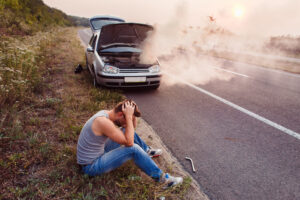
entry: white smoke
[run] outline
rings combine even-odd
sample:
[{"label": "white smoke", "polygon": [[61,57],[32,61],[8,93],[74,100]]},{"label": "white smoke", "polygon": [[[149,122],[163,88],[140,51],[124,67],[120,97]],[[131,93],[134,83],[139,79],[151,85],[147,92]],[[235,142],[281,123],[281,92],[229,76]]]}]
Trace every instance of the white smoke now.
[{"label": "white smoke", "polygon": [[[185,2],[181,2],[177,7],[173,17],[165,24],[155,24],[154,26],[155,30],[149,35],[142,45],[143,52],[140,58],[142,63],[152,63],[157,58],[158,58],[163,68],[166,72],[178,75],[183,79],[187,80],[195,84],[205,84],[215,79],[222,80],[230,80],[231,75],[222,72],[215,69],[216,61],[200,55],[198,50],[210,49],[218,42],[217,37],[209,35],[214,31],[215,24],[211,23],[207,24],[204,30],[199,27],[195,27],[187,26],[187,18],[188,8]],[[176,84],[171,79],[167,79],[167,84]]]}]

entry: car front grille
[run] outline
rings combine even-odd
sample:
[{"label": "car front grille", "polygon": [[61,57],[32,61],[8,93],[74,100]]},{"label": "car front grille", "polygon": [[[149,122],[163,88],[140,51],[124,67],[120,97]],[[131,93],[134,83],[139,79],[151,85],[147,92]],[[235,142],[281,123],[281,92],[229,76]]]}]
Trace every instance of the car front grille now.
[{"label": "car front grille", "polygon": [[130,68],[132,69],[119,69],[119,73],[148,73],[149,71],[149,69],[134,69]]}]

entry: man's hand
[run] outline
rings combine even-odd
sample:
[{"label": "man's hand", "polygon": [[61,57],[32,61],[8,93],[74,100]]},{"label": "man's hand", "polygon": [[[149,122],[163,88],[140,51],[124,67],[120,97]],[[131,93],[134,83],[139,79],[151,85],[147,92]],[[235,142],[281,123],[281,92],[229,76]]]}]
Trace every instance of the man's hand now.
[{"label": "man's hand", "polygon": [[134,113],[135,105],[135,103],[133,102],[127,101],[123,104],[122,109],[123,114],[124,112],[125,118],[130,117],[132,117]]},{"label": "man's hand", "polygon": [[126,101],[123,105],[122,107],[122,111],[125,116],[126,121],[125,136],[127,141],[126,146],[133,146],[134,142],[134,132],[133,117],[135,106],[135,104],[134,103],[130,101]]}]

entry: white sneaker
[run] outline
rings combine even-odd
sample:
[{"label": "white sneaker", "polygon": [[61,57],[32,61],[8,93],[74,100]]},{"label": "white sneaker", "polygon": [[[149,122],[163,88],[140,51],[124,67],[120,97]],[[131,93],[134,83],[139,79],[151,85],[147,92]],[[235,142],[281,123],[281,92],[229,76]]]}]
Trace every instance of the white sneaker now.
[{"label": "white sneaker", "polygon": [[160,149],[152,149],[149,145],[149,148],[147,152],[148,155],[152,158],[153,157],[157,157],[161,155],[162,155],[162,150]]},{"label": "white sneaker", "polygon": [[162,175],[161,182],[166,183],[167,183],[167,186],[165,188],[173,187],[174,186],[182,183],[183,182],[183,178],[181,177],[176,177],[172,176],[167,173],[165,173]]}]

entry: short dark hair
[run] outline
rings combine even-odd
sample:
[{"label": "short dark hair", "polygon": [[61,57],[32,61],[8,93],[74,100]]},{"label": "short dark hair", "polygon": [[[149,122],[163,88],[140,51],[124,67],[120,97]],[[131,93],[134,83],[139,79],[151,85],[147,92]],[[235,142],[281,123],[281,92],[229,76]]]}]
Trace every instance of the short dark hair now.
[{"label": "short dark hair", "polygon": [[133,115],[137,117],[140,117],[141,115],[141,113],[137,105],[134,101],[126,99],[126,100],[123,101],[118,103],[114,108],[114,111],[115,113],[122,112],[122,108],[124,103],[128,101],[131,102],[133,102],[135,105],[134,113]]}]

